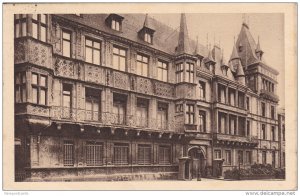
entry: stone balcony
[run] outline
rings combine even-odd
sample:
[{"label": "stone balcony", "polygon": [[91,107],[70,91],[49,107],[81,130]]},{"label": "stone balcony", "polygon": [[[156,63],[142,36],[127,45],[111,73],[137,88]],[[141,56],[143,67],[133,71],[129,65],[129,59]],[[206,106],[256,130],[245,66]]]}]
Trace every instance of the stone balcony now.
[{"label": "stone balcony", "polygon": [[275,94],[266,90],[262,89],[260,91],[260,97],[271,100],[272,101],[277,102],[279,101],[279,97]]},{"label": "stone balcony", "polygon": [[161,132],[175,132],[175,126],[173,122],[169,121],[163,121],[159,119],[149,118],[143,118],[139,116],[133,115],[126,115],[118,114],[107,112],[95,112],[87,110],[71,108],[63,107],[57,107],[53,106],[50,110],[50,116],[51,120],[60,123],[71,123],[86,124],[93,125],[99,127],[108,127],[128,129],[134,129],[154,131]]},{"label": "stone balcony", "polygon": [[217,133],[214,133],[213,135],[213,139],[217,145],[235,146],[239,146],[241,147],[243,146],[254,147],[258,145],[258,140],[257,136],[249,136],[233,135]]}]

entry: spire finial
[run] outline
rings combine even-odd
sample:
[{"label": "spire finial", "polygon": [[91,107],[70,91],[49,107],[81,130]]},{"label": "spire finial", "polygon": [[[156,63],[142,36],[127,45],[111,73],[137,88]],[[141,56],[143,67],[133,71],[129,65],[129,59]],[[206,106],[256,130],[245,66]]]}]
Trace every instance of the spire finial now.
[{"label": "spire finial", "polygon": [[148,17],[148,12],[145,17],[144,26],[144,27],[148,27],[149,26]]},{"label": "spire finial", "polygon": [[189,40],[188,33],[187,25],[186,21],[186,17],[184,13],[181,13],[180,26],[179,37],[178,42],[177,53],[181,54],[184,53],[191,53]]}]

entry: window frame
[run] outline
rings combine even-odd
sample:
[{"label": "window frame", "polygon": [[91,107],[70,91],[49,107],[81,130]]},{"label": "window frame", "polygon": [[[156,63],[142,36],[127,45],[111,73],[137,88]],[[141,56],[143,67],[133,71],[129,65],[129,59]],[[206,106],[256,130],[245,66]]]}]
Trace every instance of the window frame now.
[{"label": "window frame", "polygon": [[[114,143],[113,150],[113,161],[114,165],[128,165],[129,163],[129,152],[130,148],[129,150],[129,144],[127,143]],[[118,153],[122,153],[120,155],[120,157],[117,157]],[[123,153],[123,151],[125,148],[126,150]],[[125,155],[124,154],[125,152]],[[125,157],[125,160],[124,158]]]},{"label": "window frame", "polygon": [[[206,93],[206,82],[199,80],[199,88],[200,92],[199,95],[201,100],[205,100],[206,96],[205,97]],[[202,93],[203,96],[201,96],[201,91]]]},{"label": "window frame", "polygon": [[214,159],[222,159],[222,153],[221,149],[214,149]]},{"label": "window frame", "polygon": [[[113,68],[121,71],[126,71],[127,67],[127,50],[125,48],[118,46],[114,45],[113,47],[113,51],[112,60]],[[121,58],[124,59],[124,69],[125,70],[121,69],[121,65],[120,60]],[[118,60],[118,63],[114,62],[114,58],[115,56]],[[124,51],[124,55],[121,54],[121,51]],[[119,51],[117,52],[119,53],[115,53],[115,50]]]},{"label": "window frame", "polygon": [[[171,164],[172,154],[171,146],[167,145],[160,145],[159,147],[158,160],[158,164],[161,165],[169,165]],[[161,159],[163,156],[163,160]]]},{"label": "window frame", "polygon": [[[150,57],[146,55],[139,53],[138,53],[136,57],[137,57],[136,60],[136,74],[141,76],[148,77],[149,77],[149,63]],[[141,73],[138,73],[138,66],[142,66],[140,67]],[[146,67],[146,72],[147,72],[145,76],[144,74],[144,70]],[[144,58],[147,59],[147,62],[144,61]],[[139,55],[141,58],[141,60],[139,60]]]},{"label": "window frame", "polygon": [[[137,98],[136,103],[136,116],[138,120],[137,121],[137,126],[140,127],[148,127],[149,113],[149,100],[141,98]],[[137,113],[140,112],[140,114],[145,114],[145,119],[141,118],[140,120],[139,117],[140,119],[140,115]]]},{"label": "window frame", "polygon": [[[167,129],[168,121],[168,109],[169,107],[167,103],[159,102],[157,104],[157,117],[158,121],[157,119],[158,128],[163,129]],[[164,116],[165,116],[165,119],[161,118]],[[165,122],[162,121],[166,120],[165,121]],[[161,117],[160,119],[158,118]]]},{"label": "window frame", "polygon": [[266,127],[266,125],[265,124],[261,124],[262,138],[263,140],[267,140]]},{"label": "window frame", "polygon": [[99,166],[103,165],[104,157],[104,149],[103,142],[93,141],[86,141],[85,143],[86,161],[86,165],[89,166]]},{"label": "window frame", "polygon": [[[157,79],[161,81],[168,82],[168,76],[169,78],[168,74],[169,75],[168,73],[169,63],[165,61],[159,60],[158,59],[157,74]],[[166,73],[166,78],[164,78],[164,73]]]},{"label": "window frame", "polygon": [[[185,124],[192,125],[196,124],[195,123],[195,108],[194,104],[186,104],[186,117]],[[187,120],[188,118],[188,122]]]},{"label": "window frame", "polygon": [[[139,165],[151,165],[152,161],[152,148],[151,144],[138,144],[138,157],[137,155],[138,162],[137,160],[138,164]],[[148,152],[144,153],[146,152],[144,151],[150,151]],[[144,158],[140,159],[142,155],[142,157]],[[148,158],[147,156],[148,154]],[[141,153],[143,154],[140,154]]]},{"label": "window frame", "polygon": [[[74,166],[74,161],[75,163],[74,158],[75,158],[74,153],[74,141],[70,140],[64,140],[63,150],[64,148],[63,155],[63,165],[66,166]],[[70,148],[65,148],[68,147]]]},{"label": "window frame", "polygon": [[[225,150],[225,155],[224,159],[225,157],[224,164],[227,165],[232,165],[232,154],[231,150]],[[229,157],[227,157],[227,156],[229,153]],[[229,161],[228,159],[229,158]]]},{"label": "window frame", "polygon": [[[97,65],[101,65],[101,59],[102,61],[101,54],[101,41],[96,40],[88,37],[86,37],[85,40],[85,62],[86,62]],[[98,51],[99,53],[99,64],[95,63],[94,55],[94,51]],[[87,61],[87,48],[91,49],[91,62],[89,61]],[[92,42],[92,46],[87,45],[87,41],[91,41]],[[95,43],[99,44],[99,48],[95,47]]]},{"label": "window frame", "polygon": [[[91,112],[91,119],[87,119],[87,114],[86,112],[85,120],[90,121],[101,121],[101,92],[100,90],[87,87],[85,89],[85,111],[87,112]],[[90,102],[91,106],[91,110],[87,110],[86,106],[87,102]],[[98,103],[98,107],[97,111],[95,108],[95,104]],[[95,113],[98,112],[97,118],[95,118]]]},{"label": "window frame", "polygon": [[[206,112],[203,110],[199,110],[199,115],[198,113],[199,119],[199,131],[205,133],[206,133]],[[201,118],[202,120],[202,121],[203,125],[202,123],[203,128],[201,130]]]},{"label": "window frame", "polygon": [[184,82],[184,67],[183,63],[179,63],[175,65],[176,69],[175,73],[176,77],[176,82],[179,83]]},{"label": "window frame", "polygon": [[[36,72],[32,72],[31,75],[31,80],[32,98],[32,103],[40,105],[44,105],[47,106],[48,98],[48,76],[45,74],[41,74]],[[45,104],[41,103],[41,92],[44,91],[45,93]],[[33,94],[33,89],[36,89],[37,91],[37,100],[35,103],[33,100],[34,99]],[[37,84],[33,84],[33,81],[32,76],[35,75],[37,76]],[[45,77],[45,86],[42,86],[41,83],[41,78],[44,77]]]},{"label": "window frame", "polygon": [[[28,24],[27,26],[28,20],[27,14],[15,14],[14,17],[14,37],[17,38],[21,37],[25,37],[27,36],[28,28]],[[17,33],[17,26],[19,30],[18,31]]]},{"label": "window frame", "polygon": [[[27,81],[26,72],[16,72],[15,75],[15,103],[23,103],[27,101],[27,90],[26,85]],[[18,94],[19,96],[19,101],[18,98]],[[24,93],[26,94],[23,94]]]},{"label": "window frame", "polygon": [[[48,16],[46,14],[32,14],[32,35],[31,36],[35,39],[37,39],[43,42],[47,42],[47,38],[48,36],[47,37],[48,28],[47,30],[48,20]],[[37,25],[37,30],[36,28],[37,32],[36,32],[37,34],[35,38],[34,34],[33,29],[33,24]],[[45,40],[42,40],[42,28],[45,28]],[[45,22],[42,21],[42,15],[45,15]],[[36,15],[37,18],[35,19],[33,16]]]},{"label": "window frame", "polygon": [[195,79],[194,75],[195,69],[195,64],[190,62],[186,62],[186,71],[185,82],[194,83],[194,77]]},{"label": "window frame", "polygon": [[[62,32],[61,37],[62,40],[61,47],[62,56],[70,58],[72,57],[72,31],[66,29],[62,29],[61,34]],[[68,55],[64,54],[64,43],[67,42],[69,43],[69,50],[70,50]],[[64,33],[67,34],[69,34],[70,38],[69,40],[65,38],[64,37]]]}]

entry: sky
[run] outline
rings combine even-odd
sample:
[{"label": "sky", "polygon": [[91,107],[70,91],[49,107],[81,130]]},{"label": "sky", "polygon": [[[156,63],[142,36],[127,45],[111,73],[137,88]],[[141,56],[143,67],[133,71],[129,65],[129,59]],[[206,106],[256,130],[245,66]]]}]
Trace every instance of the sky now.
[{"label": "sky", "polygon": [[[278,84],[277,89],[277,93],[279,97],[279,107],[284,107],[285,92],[284,91],[284,19],[284,15],[279,13],[255,14],[238,14],[200,13],[202,14],[194,13],[190,13],[186,15],[189,38],[196,40],[198,35],[199,43],[205,46],[209,44],[213,45],[214,43],[219,45],[223,48],[226,59],[229,59],[232,51],[234,41],[234,37],[237,38],[242,26],[243,21],[246,21],[249,27],[251,33],[257,44],[258,37],[259,35],[260,44],[261,48],[264,52],[263,57],[266,63],[273,68],[274,68],[280,73],[277,77]],[[149,14],[149,16],[175,29],[178,29],[180,24],[180,14]]]}]

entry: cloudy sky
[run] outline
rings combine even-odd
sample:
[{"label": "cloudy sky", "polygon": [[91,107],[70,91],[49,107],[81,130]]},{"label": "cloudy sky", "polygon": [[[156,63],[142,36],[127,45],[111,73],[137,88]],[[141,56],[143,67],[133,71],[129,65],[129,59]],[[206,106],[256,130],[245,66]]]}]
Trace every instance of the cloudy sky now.
[{"label": "cloudy sky", "polygon": [[[208,36],[208,41],[212,46],[214,43],[219,44],[224,50],[224,54],[228,60],[231,54],[234,40],[240,32],[242,23],[245,17],[252,35],[256,42],[259,36],[261,48],[264,52],[264,58],[267,64],[279,71],[278,80],[278,88],[277,93],[280,98],[279,107],[284,107],[284,28],[284,18],[283,14],[247,14],[243,18],[244,14],[196,14],[192,13],[186,15],[189,37],[195,40],[198,35],[199,42],[205,46],[207,42],[207,34]],[[175,29],[179,28],[180,18],[180,14],[149,14],[150,17],[154,18]]]}]

